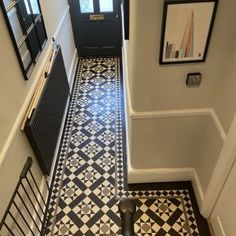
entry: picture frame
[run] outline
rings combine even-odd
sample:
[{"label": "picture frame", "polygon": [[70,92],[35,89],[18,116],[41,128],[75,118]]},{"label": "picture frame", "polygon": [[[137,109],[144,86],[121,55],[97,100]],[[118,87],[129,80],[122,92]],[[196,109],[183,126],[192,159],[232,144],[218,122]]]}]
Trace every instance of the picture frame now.
[{"label": "picture frame", "polygon": [[218,0],[164,0],[162,27],[160,51],[160,56],[159,61],[160,65],[167,64],[196,63],[201,62],[205,62],[215,19],[218,4]]}]

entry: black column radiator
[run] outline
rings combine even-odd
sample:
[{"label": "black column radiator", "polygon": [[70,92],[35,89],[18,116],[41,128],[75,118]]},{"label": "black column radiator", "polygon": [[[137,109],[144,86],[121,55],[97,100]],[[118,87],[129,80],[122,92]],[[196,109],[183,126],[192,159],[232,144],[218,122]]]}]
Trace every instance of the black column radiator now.
[{"label": "black column radiator", "polygon": [[69,93],[69,86],[64,64],[61,49],[58,45],[58,50],[57,50],[51,71],[46,80],[46,83],[41,95],[38,103],[32,114],[31,118],[26,122],[25,129],[26,134],[34,152],[42,171],[44,175],[49,175],[51,168],[61,126]]}]

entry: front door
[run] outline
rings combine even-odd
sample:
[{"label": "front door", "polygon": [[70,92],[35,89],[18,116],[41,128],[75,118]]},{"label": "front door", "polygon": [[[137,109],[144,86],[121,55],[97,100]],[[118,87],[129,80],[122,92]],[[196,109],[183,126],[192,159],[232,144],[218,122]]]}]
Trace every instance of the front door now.
[{"label": "front door", "polygon": [[76,47],[77,47],[79,56],[88,56],[111,55],[119,55],[121,50],[121,25],[120,0],[69,0],[71,16]]}]

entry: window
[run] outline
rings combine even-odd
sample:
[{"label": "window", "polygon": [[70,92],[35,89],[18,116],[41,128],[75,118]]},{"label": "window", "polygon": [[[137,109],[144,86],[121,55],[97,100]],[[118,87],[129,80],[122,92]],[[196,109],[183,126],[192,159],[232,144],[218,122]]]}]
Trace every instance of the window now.
[{"label": "window", "polygon": [[113,12],[113,0],[99,0],[100,12]]},{"label": "window", "polygon": [[81,13],[93,13],[94,11],[94,7],[93,0],[80,0],[80,9]]},{"label": "window", "polygon": [[27,80],[32,72],[34,66],[38,59],[40,54],[43,49],[47,39],[47,37],[43,19],[39,2],[38,0],[4,0],[0,1],[1,7],[10,33],[21,68],[25,78]]},{"label": "window", "polygon": [[81,13],[90,13],[99,12],[101,13],[112,12],[114,11],[113,6],[113,0],[79,0],[80,10]]},{"label": "window", "polygon": [[[32,8],[33,14],[38,14],[36,15],[40,14],[39,8],[38,5],[37,0],[30,0],[30,3]],[[31,14],[29,2],[28,4],[28,0],[24,0],[24,1],[27,11],[28,14]]]}]

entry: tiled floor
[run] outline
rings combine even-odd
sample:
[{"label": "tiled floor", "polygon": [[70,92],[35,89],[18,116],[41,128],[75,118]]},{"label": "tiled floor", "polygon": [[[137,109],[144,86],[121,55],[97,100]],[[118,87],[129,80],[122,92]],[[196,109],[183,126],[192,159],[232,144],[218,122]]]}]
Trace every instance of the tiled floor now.
[{"label": "tiled floor", "polygon": [[136,199],[137,211],[135,217],[135,231],[137,235],[181,235],[196,236],[200,235],[192,205],[189,190],[184,188],[170,189],[161,188],[143,189],[128,190],[125,181],[125,173],[123,168],[125,163],[125,142],[122,102],[122,89],[120,75],[120,63],[119,58],[95,58],[80,60],[72,97],[71,105],[66,126],[55,177],[50,205],[51,218],[49,224],[47,235],[120,235],[120,219],[117,206],[121,197],[128,197]]}]

